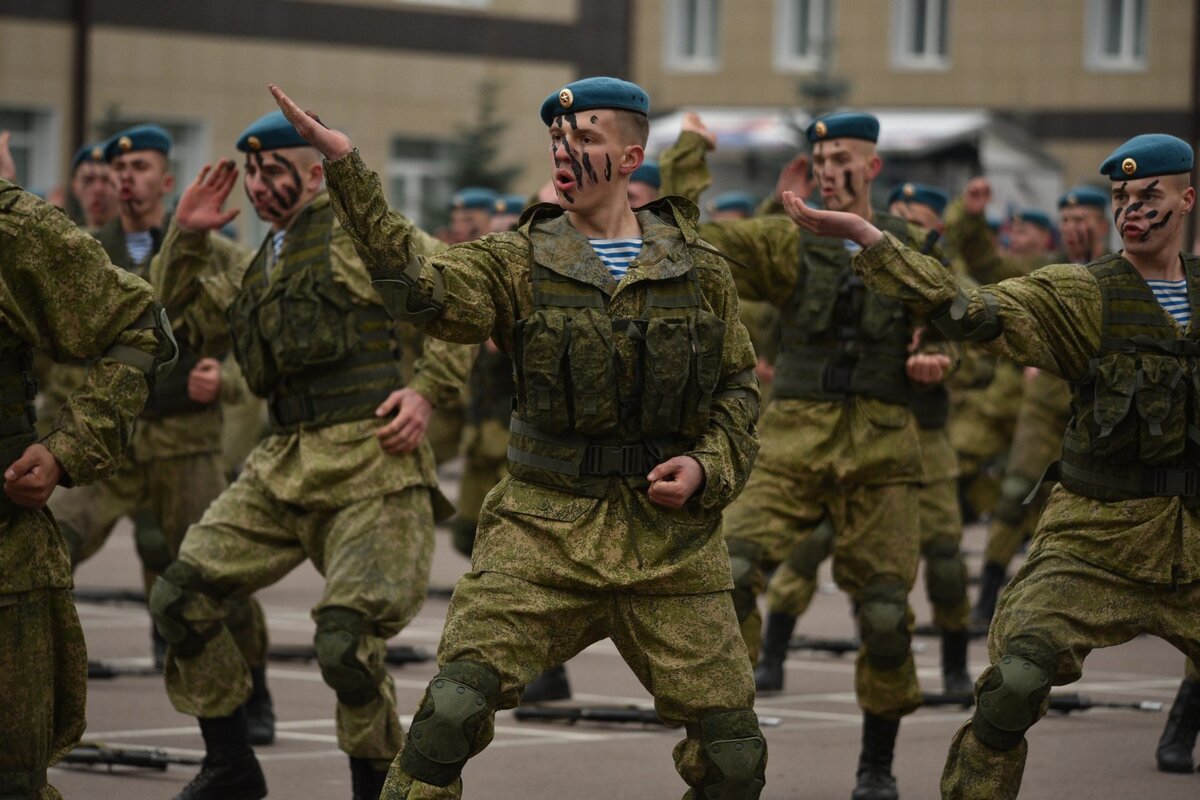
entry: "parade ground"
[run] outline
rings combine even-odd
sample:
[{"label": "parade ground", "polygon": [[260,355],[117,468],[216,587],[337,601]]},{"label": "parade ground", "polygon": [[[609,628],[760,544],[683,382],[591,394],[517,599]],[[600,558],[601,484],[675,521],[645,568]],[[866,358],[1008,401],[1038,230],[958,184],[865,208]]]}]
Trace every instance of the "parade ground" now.
[{"label": "parade ground", "polygon": [[[682,731],[637,724],[521,722],[507,710],[497,716],[495,742],[467,765],[464,774],[466,797],[493,800],[530,800],[536,798],[673,798],[686,789],[672,768],[671,752]],[[1101,709],[1063,715],[1053,712],[1033,729],[1021,800],[1106,799],[1169,800],[1200,797],[1200,775],[1168,775],[1155,771],[1154,749],[1166,717],[1166,708],[1157,713]],[[770,750],[765,798],[845,800],[851,793],[862,722],[853,694],[853,657],[794,650],[787,664],[787,691],[757,700]],[[333,693],[323,682],[316,663],[272,661],[268,673],[279,723],[276,744],[258,749],[272,798],[349,798],[351,790],[346,758],[336,747]],[[115,746],[163,748],[175,755],[199,757],[204,754],[196,721],[173,710],[158,675],[124,675],[89,682],[87,740]],[[1096,701],[1158,701],[1169,707],[1183,673],[1184,657],[1158,639],[1142,638],[1119,647],[1095,652],[1086,663],[1082,681],[1070,688]],[[938,796],[938,781],[949,740],[969,712],[956,707],[923,709],[903,721],[898,742],[895,769],[903,799],[929,800]],[[68,800],[167,800],[183,787],[198,767],[172,765],[166,770],[58,766],[50,778]],[[82,602],[78,605],[91,657],[124,668],[150,667],[149,618],[139,604]],[[649,707],[649,697],[607,641],[591,647],[567,665],[576,697],[565,706]],[[314,626],[308,613],[321,594],[321,576],[308,563],[261,595],[273,645],[311,645]],[[77,571],[78,588],[140,591],[139,568],[128,523],[122,523],[106,547]],[[798,624],[798,635],[843,639],[853,633],[846,597],[833,590],[827,567],[810,613]],[[414,622],[392,642],[434,653],[449,599],[435,590]],[[437,670],[432,661],[391,667],[406,728],[423,689]],[[439,529],[431,586],[448,590],[468,563],[451,548],[447,531]],[[941,690],[937,638],[916,637],[919,675],[925,691]],[[985,530],[972,525],[964,545],[973,570],[977,570]],[[985,642],[975,639],[969,651],[973,676],[985,665]],[[920,623],[930,618],[921,583],[911,597]]]}]

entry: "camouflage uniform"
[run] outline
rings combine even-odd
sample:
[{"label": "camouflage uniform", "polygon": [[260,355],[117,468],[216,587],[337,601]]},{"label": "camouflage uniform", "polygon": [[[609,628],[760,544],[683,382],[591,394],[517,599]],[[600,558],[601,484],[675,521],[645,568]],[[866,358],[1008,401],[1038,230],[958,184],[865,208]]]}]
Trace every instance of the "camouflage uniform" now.
[{"label": "camouflage uniform", "polygon": [[[251,687],[247,665],[234,644],[227,620],[229,604],[279,580],[308,558],[326,578],[324,594],[314,610],[317,656],[327,683],[336,690],[338,743],[350,756],[386,765],[400,748],[401,735],[392,680],[382,666],[387,642],[413,618],[423,602],[433,548],[433,524],[451,509],[437,490],[433,454],[425,441],[412,453],[393,457],[383,451],[374,433],[382,423],[373,410],[401,383],[397,327],[387,318],[349,241],[334,219],[323,192],[292,222],[277,260],[269,237],[234,283],[229,272],[214,268],[216,236],[171,228],[153,276],[168,306],[186,309],[181,318],[207,350],[232,343],[251,390],[269,398],[272,432],[250,454],[238,479],[217,498],[186,536],[178,558],[156,584],[150,606],[168,642],[167,691],[177,710],[205,719],[228,717],[244,702]],[[436,343],[428,346],[409,385],[436,405],[462,391],[470,350]],[[287,325],[299,317],[305,326]],[[441,245],[422,239],[433,250]]]},{"label": "camouflage uniform", "polygon": [[[490,338],[517,362],[518,406],[511,424],[509,475],[488,496],[481,514],[471,569],[456,586],[439,649],[440,675],[430,684],[383,797],[459,797],[461,765],[490,742],[494,709],[516,706],[522,686],[545,669],[562,663],[591,643],[609,636],[655,700],[664,722],[687,725],[687,738],[674,750],[677,768],[698,799],[725,769],[736,769],[742,786],[761,786],[766,749],[752,709],[754,688],[730,597],[730,566],[720,534],[720,510],[742,489],[756,452],[753,352],[737,316],[737,302],[727,265],[695,236],[696,207],[676,199],[658,201],[637,212],[644,239],[641,253],[618,284],[556,205],[527,210],[521,229],[456,246],[431,259],[415,259],[414,227],[387,207],[378,178],[355,153],[325,166],[332,200],[393,314],[414,320],[431,336],[476,343]],[[645,476],[655,463],[686,452],[702,465],[705,487],[679,511],[650,503]],[[722,739],[748,759],[732,764],[720,749]],[[635,368],[645,358],[645,380],[640,396],[635,390]],[[407,307],[393,287],[414,284]]]},{"label": "camouflage uniform", "polygon": [[[132,275],[112,268],[100,247],[56,209],[0,179],[0,429],[0,469],[5,469],[37,438],[32,411],[34,385],[29,370],[33,348],[60,362],[94,361],[82,384],[62,408],[42,442],[65,469],[64,485],[88,483],[113,473],[133,431],[135,417],[147,397],[147,382],[142,370],[128,365],[118,346],[154,362],[162,350],[155,332],[143,329],[154,299],[149,287]],[[49,511],[26,509],[0,494],[0,642],[0,769],[0,795],[9,798],[61,798],[46,782],[46,770],[77,743],[85,727],[86,653],[82,631],[71,598],[71,566],[62,536]]]},{"label": "camouflage uniform", "polygon": [[[429,422],[425,437],[433,452],[436,464],[440,465],[455,458],[459,453],[467,422],[467,411],[464,395],[460,393],[453,396],[444,396]],[[425,346],[426,336],[408,324],[400,327],[399,335],[403,375],[406,381],[411,381],[415,374],[415,361]]]},{"label": "camouflage uniform", "polygon": [[[1146,632],[1166,639],[1194,660],[1200,655],[1200,629],[1194,612],[1200,600],[1200,517],[1179,464],[1195,465],[1185,430],[1195,423],[1194,362],[1171,342],[1194,337],[1200,314],[1193,299],[1192,324],[1185,333],[1162,309],[1132,265],[1116,255],[1087,266],[1059,265],[966,294],[934,263],[887,236],[855,259],[855,270],[876,290],[928,309],[942,309],[956,301],[965,313],[963,322],[943,324],[949,334],[976,339],[1017,363],[1026,363],[1074,382],[1077,411],[1066,434],[1059,485],[1054,486],[1037,527],[1030,556],[1005,593],[990,630],[989,649],[992,665],[980,678],[975,689],[984,704],[954,738],[943,775],[942,792],[945,798],[1015,798],[1028,752],[1024,733],[1045,711],[1049,686],[1067,684],[1079,678],[1083,660],[1093,648],[1116,645]],[[1138,353],[1139,361],[1111,348],[1134,337],[1163,343]],[[1185,254],[1183,261],[1190,287],[1200,280],[1200,260]],[[1143,475],[1132,480],[1125,465],[1131,462]]]}]

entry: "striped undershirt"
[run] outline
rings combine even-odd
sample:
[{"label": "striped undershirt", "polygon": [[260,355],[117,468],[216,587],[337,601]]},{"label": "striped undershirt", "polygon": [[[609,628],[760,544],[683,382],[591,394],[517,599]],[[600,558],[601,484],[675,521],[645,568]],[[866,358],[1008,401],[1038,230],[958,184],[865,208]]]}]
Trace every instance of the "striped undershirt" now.
[{"label": "striped undershirt", "polygon": [[642,238],[613,238],[609,239],[589,237],[589,241],[598,258],[607,268],[615,279],[619,281],[624,277],[632,261],[640,251],[642,244]]},{"label": "striped undershirt", "polygon": [[1161,306],[1178,322],[1180,326],[1186,328],[1191,321],[1191,313],[1186,278],[1177,281],[1165,280],[1146,280]]},{"label": "striped undershirt", "polygon": [[142,264],[150,254],[153,247],[153,237],[151,231],[125,232],[125,241],[128,254],[134,264]]}]

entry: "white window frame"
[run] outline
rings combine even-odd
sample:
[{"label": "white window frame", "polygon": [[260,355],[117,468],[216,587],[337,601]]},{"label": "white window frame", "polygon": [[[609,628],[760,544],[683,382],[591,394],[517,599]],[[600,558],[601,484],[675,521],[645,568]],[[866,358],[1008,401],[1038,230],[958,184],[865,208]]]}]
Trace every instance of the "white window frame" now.
[{"label": "white window frame", "polygon": [[31,153],[28,164],[29,174],[22,188],[46,192],[63,182],[60,160],[59,120],[60,116],[56,109],[42,106],[23,106],[15,104],[2,104],[0,110],[8,112],[33,115],[32,128],[24,131],[11,130],[10,147],[28,148]]},{"label": "white window frame", "polygon": [[[676,72],[707,73],[716,71],[720,68],[721,56],[720,38],[722,9],[720,0],[666,0],[664,7],[664,65],[668,70]],[[712,48],[710,53],[683,53],[685,18],[685,3],[695,3],[697,14],[697,43],[711,40]]]},{"label": "white window frame", "polygon": [[[386,169],[386,184],[389,204],[407,218],[414,221],[421,227],[428,227],[428,221],[424,219],[427,206],[422,195],[422,185],[425,179],[444,181],[447,187],[446,198],[447,204],[454,188],[451,184],[454,167],[453,161],[448,158],[441,159],[437,158],[428,159],[418,158],[398,157],[390,154]],[[393,191],[394,181],[402,177],[406,183],[405,197],[395,197]],[[427,137],[396,134],[389,141],[389,151],[391,140],[426,141]]]},{"label": "white window frame", "polygon": [[[1108,26],[1107,0],[1088,0],[1086,8],[1084,65],[1088,70],[1104,72],[1141,72],[1147,70],[1149,0],[1121,0],[1120,20],[1115,22],[1121,32],[1119,52],[1113,55],[1105,51]],[[1142,14],[1140,30],[1142,40],[1140,44],[1141,54],[1136,54],[1138,26],[1133,24],[1133,15],[1139,6]]]},{"label": "white window frame", "polygon": [[[892,0],[891,39],[892,63],[894,68],[906,70],[943,71],[949,69],[951,44],[950,37],[952,30],[952,0]],[[916,17],[915,7],[918,3],[926,5],[926,20],[925,39],[927,48],[925,53],[914,53],[910,46],[914,34],[913,25]],[[938,26],[939,14],[927,13],[941,3],[945,3],[944,29],[939,31]],[[929,44],[943,38],[945,43],[945,53],[931,52]]]},{"label": "white window frame", "polygon": [[[776,71],[793,73],[814,72],[820,68],[824,49],[827,45],[832,32],[833,0],[775,0],[775,35],[773,60]],[[809,35],[808,52],[803,54],[796,53],[792,48],[795,43],[793,32],[796,28],[797,14],[801,12],[800,3],[806,3]]]}]

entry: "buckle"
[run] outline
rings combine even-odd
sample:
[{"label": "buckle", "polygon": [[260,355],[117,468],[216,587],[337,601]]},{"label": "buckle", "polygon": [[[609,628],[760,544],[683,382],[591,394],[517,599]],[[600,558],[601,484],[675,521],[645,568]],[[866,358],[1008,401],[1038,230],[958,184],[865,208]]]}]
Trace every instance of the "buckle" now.
[{"label": "buckle", "polygon": [[1171,469],[1162,468],[1148,470],[1143,482],[1148,492],[1155,496],[1176,497],[1191,497],[1200,496],[1200,470],[1194,469]]},{"label": "buckle", "polygon": [[829,393],[846,394],[850,391],[855,367],[835,364],[827,364],[822,375],[822,390]]},{"label": "buckle", "polygon": [[645,446],[639,443],[627,445],[588,445],[585,449],[580,473],[599,476],[618,475],[639,475],[645,468]]}]

